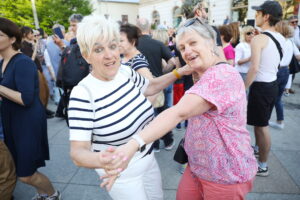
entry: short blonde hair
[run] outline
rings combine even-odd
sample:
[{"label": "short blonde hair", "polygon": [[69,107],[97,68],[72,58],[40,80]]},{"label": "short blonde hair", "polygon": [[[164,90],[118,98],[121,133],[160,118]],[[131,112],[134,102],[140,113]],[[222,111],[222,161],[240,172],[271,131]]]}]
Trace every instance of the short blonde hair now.
[{"label": "short blonde hair", "polygon": [[294,32],[294,31],[293,27],[289,25],[288,21],[284,20],[280,21],[275,25],[275,30],[280,33],[286,38],[289,38],[293,36]]},{"label": "short blonde hair", "polygon": [[97,15],[90,15],[85,17],[84,17],[82,21],[78,23],[78,27],[76,36],[82,55],[86,56],[90,54],[92,51],[94,44],[99,40],[103,42],[115,41],[119,43],[120,39],[119,24],[109,19],[107,19],[103,16]]},{"label": "short blonde hair", "polygon": [[167,30],[161,29],[157,29],[159,30],[154,30],[152,33],[152,37],[153,39],[161,41],[163,44],[168,45],[169,37]]},{"label": "short blonde hair", "polygon": [[241,29],[240,37],[240,41],[243,42],[245,42],[245,37],[246,33],[250,32],[254,32],[254,27],[249,25],[244,27]]}]

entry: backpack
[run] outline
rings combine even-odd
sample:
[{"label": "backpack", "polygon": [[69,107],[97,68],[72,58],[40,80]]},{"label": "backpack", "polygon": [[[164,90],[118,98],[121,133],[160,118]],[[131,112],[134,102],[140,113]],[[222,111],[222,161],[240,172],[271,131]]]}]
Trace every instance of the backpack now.
[{"label": "backpack", "polygon": [[82,56],[80,50],[79,46],[77,43],[69,46],[64,49],[61,55],[61,62],[58,71],[57,79],[56,83],[57,87],[64,88],[71,89],[75,86],[84,78],[89,74],[90,70],[90,66],[85,60]]}]

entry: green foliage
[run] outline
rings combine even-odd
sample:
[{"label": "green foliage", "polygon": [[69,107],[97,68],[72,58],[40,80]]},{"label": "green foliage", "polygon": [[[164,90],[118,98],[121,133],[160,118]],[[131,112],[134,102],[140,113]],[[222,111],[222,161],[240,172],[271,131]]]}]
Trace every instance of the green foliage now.
[{"label": "green foliage", "polygon": [[[35,0],[35,2],[39,23],[40,27],[44,29],[48,34],[52,33],[51,29],[54,24],[58,23],[63,25],[68,28],[69,24],[68,19],[71,14],[75,13],[79,13],[83,15],[87,15],[91,13],[92,9],[90,5],[88,0]],[[28,26],[34,28],[34,21],[31,4],[31,0],[0,0],[0,16],[7,18],[13,21],[20,26]]]}]

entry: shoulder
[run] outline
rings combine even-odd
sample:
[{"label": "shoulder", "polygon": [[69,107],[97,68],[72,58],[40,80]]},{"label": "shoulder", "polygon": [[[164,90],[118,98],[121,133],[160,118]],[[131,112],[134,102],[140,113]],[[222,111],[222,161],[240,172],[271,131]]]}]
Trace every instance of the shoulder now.
[{"label": "shoulder", "polygon": [[34,63],[31,58],[30,58],[24,54],[23,53],[19,53],[14,59],[14,61],[15,65],[28,66],[34,66]]}]

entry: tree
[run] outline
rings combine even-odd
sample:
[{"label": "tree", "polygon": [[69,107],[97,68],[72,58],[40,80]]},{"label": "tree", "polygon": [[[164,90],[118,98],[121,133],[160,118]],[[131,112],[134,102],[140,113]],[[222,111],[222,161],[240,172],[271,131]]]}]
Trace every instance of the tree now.
[{"label": "tree", "polygon": [[[40,27],[44,29],[50,35],[52,31],[51,29],[54,24],[57,23],[64,25],[67,28],[69,23],[68,20],[69,16],[74,13],[79,13],[83,15],[89,15],[92,11],[91,6],[88,0],[35,0],[38,18],[39,19]],[[29,0],[2,0],[0,3],[0,16],[7,18],[13,21],[20,26],[28,26],[34,28],[34,21],[32,12],[31,1]]]}]

